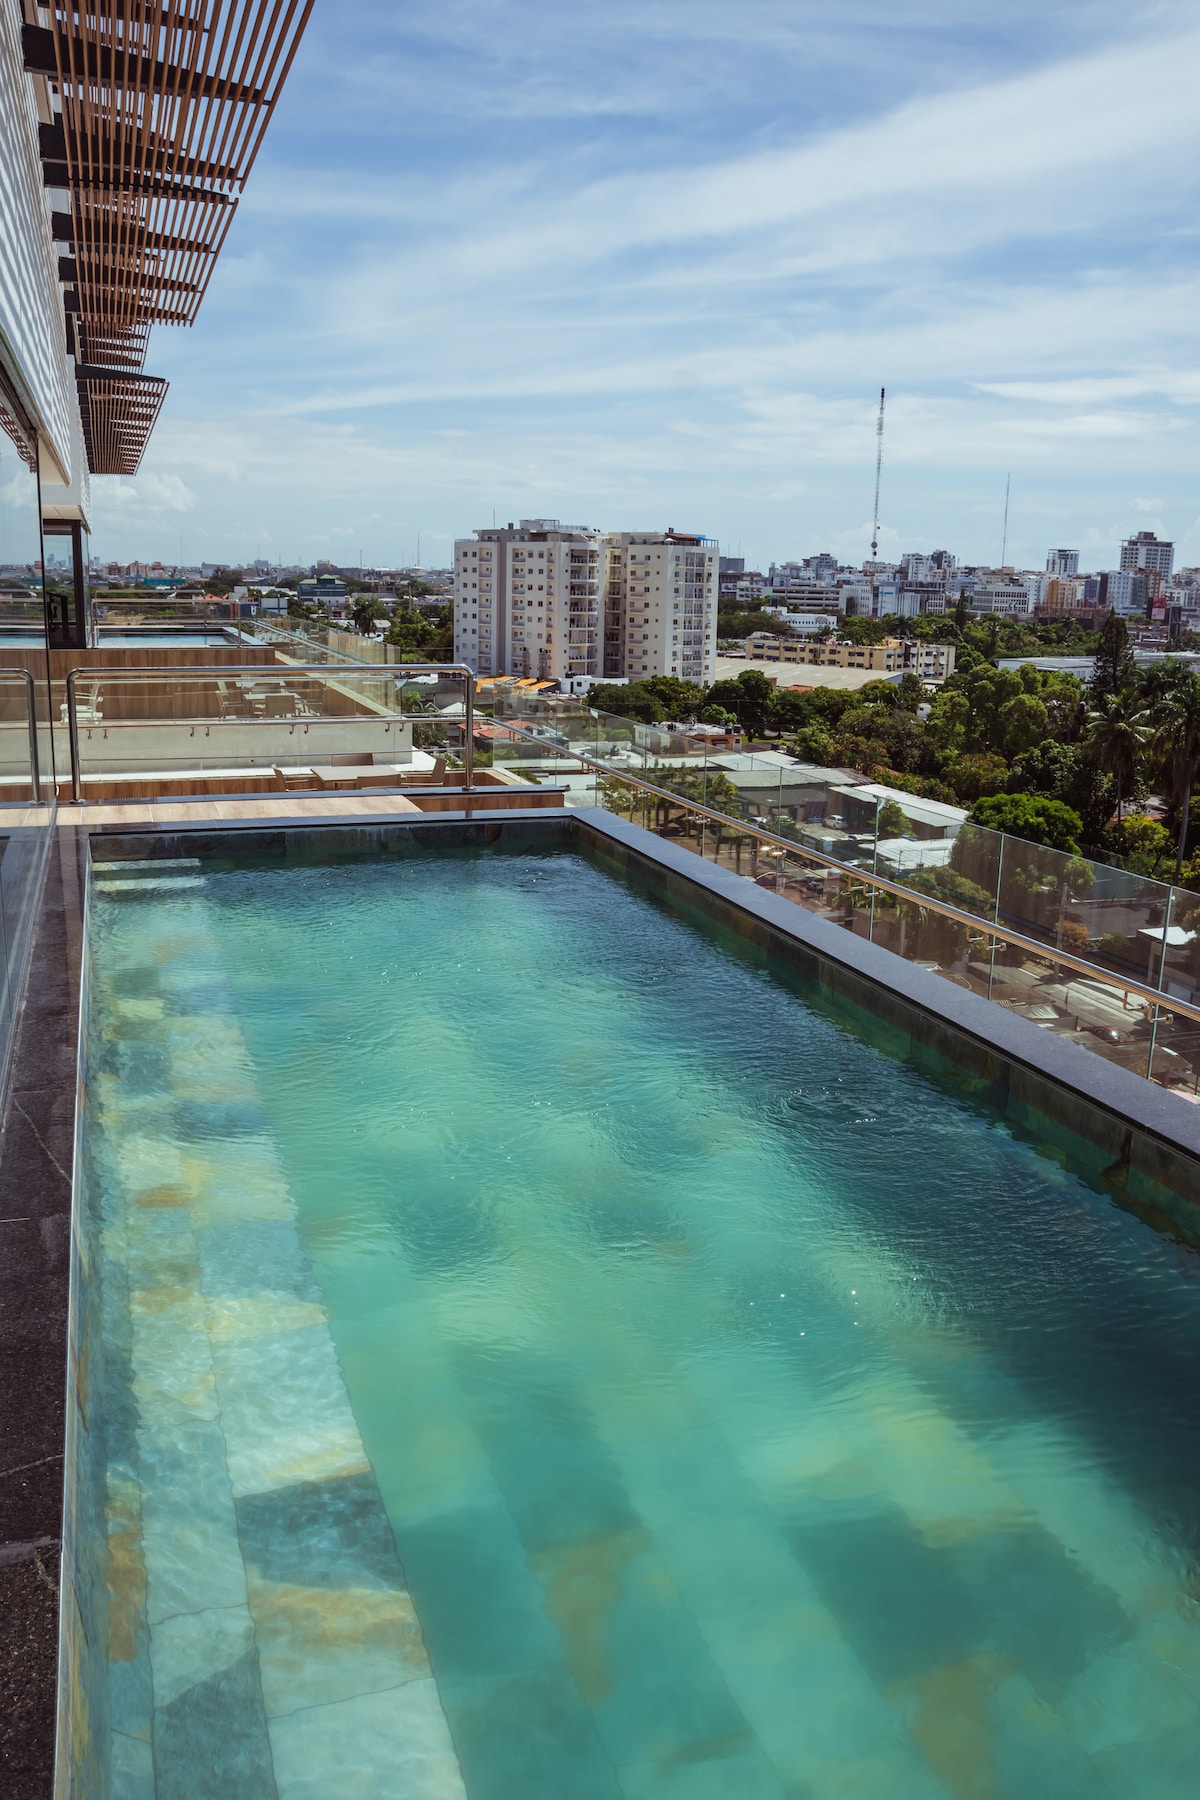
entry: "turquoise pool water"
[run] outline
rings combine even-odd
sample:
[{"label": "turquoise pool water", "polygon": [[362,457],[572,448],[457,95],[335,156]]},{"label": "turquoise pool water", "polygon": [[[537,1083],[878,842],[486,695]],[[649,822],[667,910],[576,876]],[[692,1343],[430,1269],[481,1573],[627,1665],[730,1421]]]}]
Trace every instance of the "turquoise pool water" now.
[{"label": "turquoise pool water", "polygon": [[75,1677],[88,1699],[74,1760],[113,1767],[113,1794],[410,1800],[1191,1800],[1200,1763],[1200,1589],[1196,1568],[1200,1303],[1197,1261],[987,1119],[876,1052],[765,973],[575,856],[459,853],[305,868],[177,863],[103,870],[94,896],[86,1154],[102,1341],[90,1456],[108,1572],[75,1575],[92,1628]]}]

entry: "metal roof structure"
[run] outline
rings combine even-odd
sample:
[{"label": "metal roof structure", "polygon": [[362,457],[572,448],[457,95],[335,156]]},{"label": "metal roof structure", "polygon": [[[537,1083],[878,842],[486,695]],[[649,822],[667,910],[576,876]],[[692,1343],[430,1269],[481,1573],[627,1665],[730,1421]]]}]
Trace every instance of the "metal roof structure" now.
[{"label": "metal roof structure", "polygon": [[87,453],[92,473],[135,473],[165,396],[167,382],[142,372],[151,325],[193,323],[314,0],[54,0],[52,27],[27,24],[22,28],[25,68],[46,78],[55,112],[39,131],[45,187],[68,192],[71,210],[52,213]]}]

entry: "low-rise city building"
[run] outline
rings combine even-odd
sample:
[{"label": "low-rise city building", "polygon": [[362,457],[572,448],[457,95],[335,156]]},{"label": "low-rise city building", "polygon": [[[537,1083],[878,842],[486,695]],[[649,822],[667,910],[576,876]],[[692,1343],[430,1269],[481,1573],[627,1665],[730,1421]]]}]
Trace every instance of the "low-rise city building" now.
[{"label": "low-rise city building", "polygon": [[747,662],[762,664],[792,663],[825,668],[860,669],[888,674],[912,671],[923,681],[942,682],[953,672],[956,653],[955,646],[910,638],[887,637],[877,644],[855,644],[842,641],[810,642],[759,632],[744,640],[743,653]]}]

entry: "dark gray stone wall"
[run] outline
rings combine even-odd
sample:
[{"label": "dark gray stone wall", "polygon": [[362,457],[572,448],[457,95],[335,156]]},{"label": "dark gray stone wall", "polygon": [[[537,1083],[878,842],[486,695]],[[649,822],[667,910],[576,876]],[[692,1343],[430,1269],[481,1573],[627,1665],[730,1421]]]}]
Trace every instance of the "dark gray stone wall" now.
[{"label": "dark gray stone wall", "polygon": [[14,1048],[0,1142],[0,1791],[7,1800],[42,1800],[51,1793],[53,1772],[71,1200],[81,939],[80,860],[83,843],[72,831],[59,831],[49,861]]}]

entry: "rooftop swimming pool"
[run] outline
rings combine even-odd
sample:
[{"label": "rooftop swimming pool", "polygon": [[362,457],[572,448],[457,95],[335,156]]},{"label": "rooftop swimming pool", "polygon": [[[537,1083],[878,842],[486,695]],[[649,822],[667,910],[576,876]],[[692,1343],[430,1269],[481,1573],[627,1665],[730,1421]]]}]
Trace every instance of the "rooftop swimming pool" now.
[{"label": "rooftop swimming pool", "polygon": [[[97,647],[114,646],[167,648],[171,646],[228,648],[240,643],[236,627],[197,630],[145,627],[125,628],[100,624],[97,633]],[[46,641],[42,632],[0,629],[0,647],[42,647]]]},{"label": "rooftop swimming pool", "polygon": [[157,647],[168,648],[173,645],[188,647],[235,647],[240,641],[236,627],[195,630],[165,627],[158,629],[147,627],[126,628],[101,624],[98,628],[97,639],[99,648],[109,644],[131,647]]},{"label": "rooftop swimming pool", "polygon": [[70,1796],[257,1800],[1189,1800],[1200,1764],[1199,1269],[1195,1259],[985,1113],[876,1049],[732,947],[571,851],[496,848],[323,862],[142,859],[96,868],[91,907],[69,1510],[63,1766]]}]

